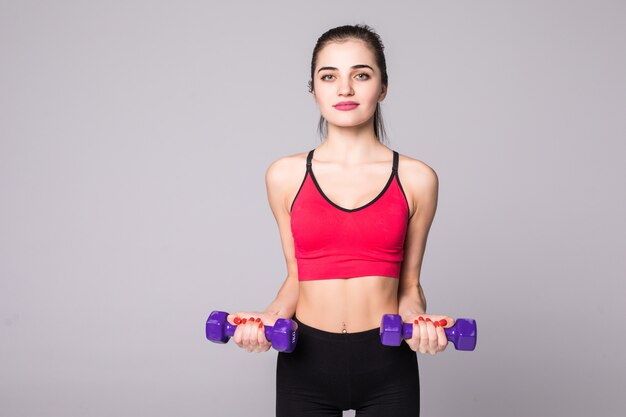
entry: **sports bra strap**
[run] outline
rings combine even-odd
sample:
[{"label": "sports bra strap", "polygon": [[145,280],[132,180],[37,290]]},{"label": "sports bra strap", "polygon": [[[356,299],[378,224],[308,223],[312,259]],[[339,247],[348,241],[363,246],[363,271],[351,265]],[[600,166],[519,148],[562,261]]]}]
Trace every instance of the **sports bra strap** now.
[{"label": "sports bra strap", "polygon": [[393,164],[392,171],[397,173],[398,167],[398,165],[399,155],[397,151],[393,150]]},{"label": "sports bra strap", "polygon": [[313,148],[312,150],[310,150],[307,156],[307,164],[306,162],[307,170],[309,170],[310,169],[312,164],[311,162],[314,150]]}]

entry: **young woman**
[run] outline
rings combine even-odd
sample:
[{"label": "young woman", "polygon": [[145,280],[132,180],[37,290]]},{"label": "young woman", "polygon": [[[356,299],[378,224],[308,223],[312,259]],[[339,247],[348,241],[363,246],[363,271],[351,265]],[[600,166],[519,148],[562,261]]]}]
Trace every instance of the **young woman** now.
[{"label": "young woman", "polygon": [[[436,211],[438,192],[438,179],[435,171],[423,162],[398,153],[384,145],[380,104],[386,96],[388,84],[383,45],[378,35],[367,24],[332,28],[319,38],[313,52],[309,88],[321,112],[320,132],[326,131],[321,145],[309,151],[277,159],[266,170],[266,184],[269,203],[278,225],[288,274],[275,299],[264,312],[237,311],[227,318],[237,326],[233,342],[250,352],[265,352],[272,346],[265,338],[263,325],[273,325],[277,318],[291,318],[299,324],[299,339],[293,353],[278,352],[276,375],[276,415],[280,417],[341,416],[342,410],[355,409],[357,416],[419,416],[419,378],[416,352],[434,354],[446,349],[447,339],[443,328],[453,326],[454,320],[447,316],[425,314],[426,301],[419,279],[428,233]],[[382,346],[379,333],[382,315],[387,313],[400,314],[403,320],[414,324],[413,336],[396,347]]]}]

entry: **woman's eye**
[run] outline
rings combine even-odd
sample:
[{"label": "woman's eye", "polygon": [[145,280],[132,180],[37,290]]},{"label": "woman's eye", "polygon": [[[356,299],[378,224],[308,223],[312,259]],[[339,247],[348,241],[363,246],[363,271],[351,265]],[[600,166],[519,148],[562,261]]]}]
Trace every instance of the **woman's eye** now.
[{"label": "woman's eye", "polygon": [[364,78],[360,78],[363,79],[368,79],[369,77],[370,76],[366,73],[361,73],[357,74],[357,76],[363,75],[366,77]]},{"label": "woman's eye", "polygon": [[326,77],[330,77],[333,75],[329,74],[325,74],[327,75],[323,75],[321,78],[322,80],[326,80]]}]

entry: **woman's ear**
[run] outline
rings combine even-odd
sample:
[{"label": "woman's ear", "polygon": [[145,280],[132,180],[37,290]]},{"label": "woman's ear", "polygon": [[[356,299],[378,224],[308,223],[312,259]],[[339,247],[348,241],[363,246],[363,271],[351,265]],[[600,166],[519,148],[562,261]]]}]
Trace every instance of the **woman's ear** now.
[{"label": "woman's ear", "polygon": [[379,95],[378,102],[383,101],[386,96],[387,91],[387,87],[386,85],[382,85],[381,93]]}]

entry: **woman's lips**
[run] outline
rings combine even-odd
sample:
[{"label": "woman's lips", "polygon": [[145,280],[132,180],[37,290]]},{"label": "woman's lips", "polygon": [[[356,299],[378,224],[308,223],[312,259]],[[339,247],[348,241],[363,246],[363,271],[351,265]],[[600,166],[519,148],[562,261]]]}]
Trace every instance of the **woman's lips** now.
[{"label": "woman's lips", "polygon": [[348,111],[346,110],[351,110],[357,107],[358,105],[358,103],[348,103],[344,104],[338,104],[334,106],[337,110]]}]

